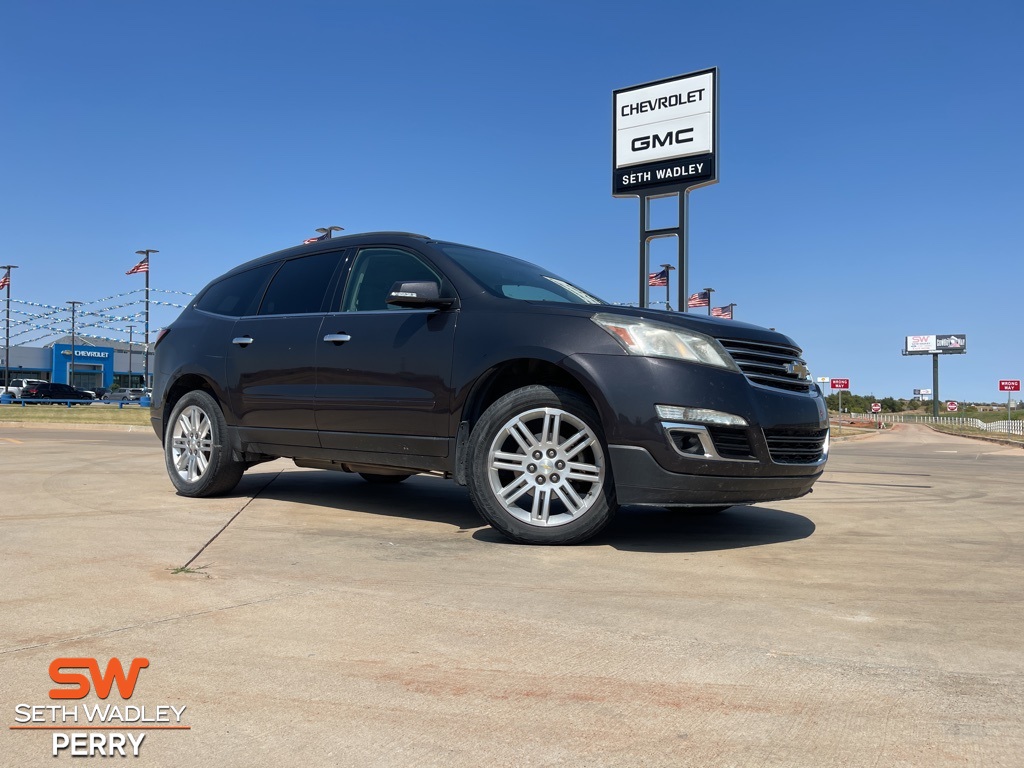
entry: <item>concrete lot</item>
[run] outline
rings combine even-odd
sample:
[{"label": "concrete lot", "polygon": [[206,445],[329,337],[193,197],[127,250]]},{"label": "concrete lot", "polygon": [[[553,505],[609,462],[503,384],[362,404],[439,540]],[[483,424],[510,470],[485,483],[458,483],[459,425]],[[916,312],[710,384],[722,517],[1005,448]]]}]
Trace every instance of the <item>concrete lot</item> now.
[{"label": "concrete lot", "polygon": [[[159,446],[151,433],[0,427],[0,596],[0,713],[3,766],[53,765],[51,730],[15,730],[17,705],[184,705],[183,730],[146,729],[138,766],[1016,766],[1024,765],[1024,570],[1024,451],[908,428],[835,445],[828,472],[811,497],[704,518],[631,508],[600,539],[572,549],[513,546],[481,525],[463,488],[424,476],[393,487],[370,486],[354,476],[298,469],[283,460],[255,468],[232,497],[195,501],[176,496],[164,474]],[[48,666],[59,657],[148,658],[131,699],[51,701]],[[194,573],[174,573],[238,513],[193,564]],[[60,732],[97,732],[81,722]]]}]

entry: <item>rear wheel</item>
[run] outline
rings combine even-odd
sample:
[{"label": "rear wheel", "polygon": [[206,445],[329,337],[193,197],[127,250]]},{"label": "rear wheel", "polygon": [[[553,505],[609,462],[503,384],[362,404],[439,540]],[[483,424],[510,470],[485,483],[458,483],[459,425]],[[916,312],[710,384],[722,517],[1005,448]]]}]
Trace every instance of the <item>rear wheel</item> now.
[{"label": "rear wheel", "polygon": [[518,389],[498,399],[484,414],[470,436],[468,485],[475,507],[492,526],[514,541],[541,544],[575,544],[594,536],[611,520],[617,508],[612,477],[599,418],[588,402],[570,390],[536,385]]},{"label": "rear wheel", "polygon": [[193,497],[205,497],[227,492],[236,486],[244,472],[244,463],[233,460],[227,438],[227,426],[221,409],[212,396],[205,392],[196,390],[188,393],[179,400],[172,411],[167,434],[164,441],[165,463],[171,482],[182,495]]}]

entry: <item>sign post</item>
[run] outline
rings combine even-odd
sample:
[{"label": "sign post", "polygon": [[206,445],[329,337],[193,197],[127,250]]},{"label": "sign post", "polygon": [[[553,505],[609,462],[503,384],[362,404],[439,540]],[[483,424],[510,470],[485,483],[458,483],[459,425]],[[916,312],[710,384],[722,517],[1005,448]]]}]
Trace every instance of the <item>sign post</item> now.
[{"label": "sign post", "polygon": [[1007,392],[1007,420],[1012,421],[1011,408],[1011,393],[1021,391],[1021,380],[999,380],[999,390]]},{"label": "sign post", "polygon": [[832,378],[830,381],[830,386],[833,391],[838,390],[838,408],[839,412],[838,427],[838,433],[841,434],[842,416],[842,390],[849,390],[849,379],[841,378]]},{"label": "sign post", "polygon": [[[641,307],[648,307],[649,247],[653,239],[676,236],[678,253],[677,308],[687,312],[688,280],[688,194],[691,189],[718,183],[718,69],[712,68],[617,90],[613,93],[613,172],[612,194],[616,197],[638,197],[640,201],[639,264],[639,298]],[[675,227],[650,229],[650,199],[678,196],[678,218]]]}]

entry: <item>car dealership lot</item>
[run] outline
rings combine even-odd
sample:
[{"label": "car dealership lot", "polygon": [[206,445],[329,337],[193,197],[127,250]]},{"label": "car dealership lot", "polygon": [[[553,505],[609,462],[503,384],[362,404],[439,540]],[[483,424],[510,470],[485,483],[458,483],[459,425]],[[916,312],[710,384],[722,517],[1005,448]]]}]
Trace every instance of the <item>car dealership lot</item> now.
[{"label": "car dealership lot", "polygon": [[[608,530],[582,547],[551,548],[514,545],[482,525],[462,487],[426,476],[383,488],[349,475],[299,469],[282,460],[253,468],[230,497],[199,500],[174,495],[153,433],[0,427],[3,503],[0,566],[2,591],[0,719],[15,726],[18,704],[74,706],[75,701],[51,701],[48,668],[56,658],[147,658],[130,705],[187,707],[180,721],[191,730],[146,730],[139,765],[651,765],[875,766],[1016,765],[1024,751],[1024,622],[1020,588],[1024,551],[1024,451],[908,428],[838,444],[812,497],[700,518],[627,507]],[[10,765],[52,764],[51,731],[4,730],[3,754]],[[174,573],[231,521],[184,573]],[[115,689],[106,703],[126,705]],[[90,731],[81,721],[66,732]],[[91,694],[79,703],[105,703]]]}]

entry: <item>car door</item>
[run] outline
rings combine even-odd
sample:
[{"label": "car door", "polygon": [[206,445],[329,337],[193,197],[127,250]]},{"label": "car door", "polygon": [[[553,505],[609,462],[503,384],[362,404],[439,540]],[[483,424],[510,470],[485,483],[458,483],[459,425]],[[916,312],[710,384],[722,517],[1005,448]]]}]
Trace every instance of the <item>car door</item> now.
[{"label": "car door", "polygon": [[241,317],[233,324],[231,346],[227,354],[227,380],[238,428],[243,441],[259,446],[318,446],[314,412],[317,342],[325,311],[325,298],[342,264],[344,252],[339,250],[291,259],[281,263],[266,289],[255,315]]},{"label": "car door", "polygon": [[443,457],[448,455],[448,427],[452,396],[452,355],[458,310],[405,309],[387,305],[387,296],[396,281],[437,281],[442,287],[442,295],[456,295],[443,276],[420,255],[399,247],[363,247],[354,255],[337,308],[325,317],[317,347],[316,422],[323,448],[376,453]]}]

